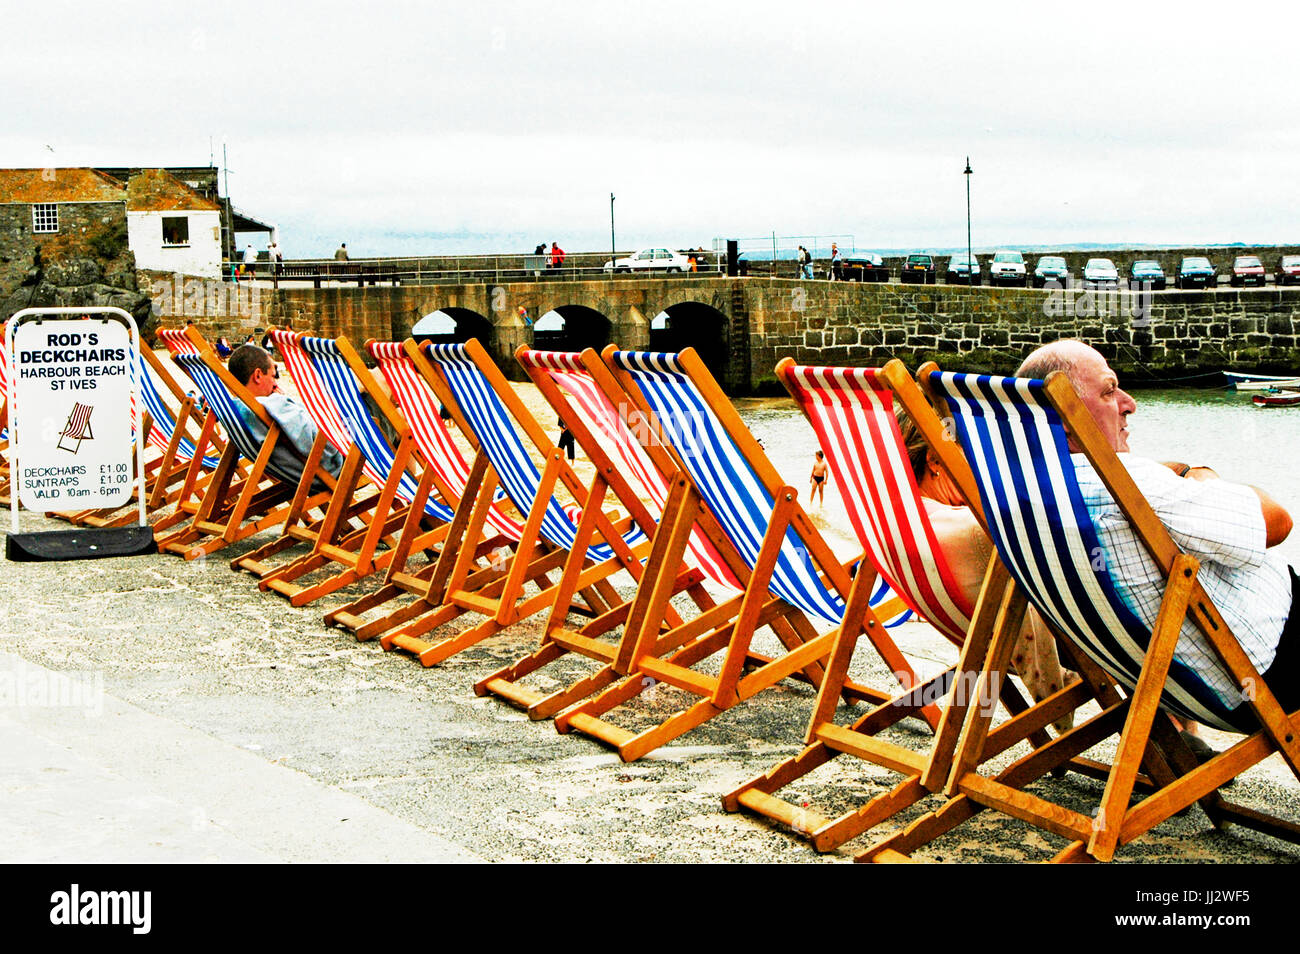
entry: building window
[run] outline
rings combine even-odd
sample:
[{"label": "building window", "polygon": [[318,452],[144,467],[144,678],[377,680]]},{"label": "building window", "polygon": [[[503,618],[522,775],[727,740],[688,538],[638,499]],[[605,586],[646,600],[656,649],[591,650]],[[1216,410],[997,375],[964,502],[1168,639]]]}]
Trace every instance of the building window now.
[{"label": "building window", "polygon": [[163,244],[166,246],[189,245],[188,217],[182,216],[163,216],[162,221],[162,230]]},{"label": "building window", "polygon": [[38,203],[32,205],[33,227],[33,232],[40,233],[53,233],[58,232],[58,206],[54,203]]}]

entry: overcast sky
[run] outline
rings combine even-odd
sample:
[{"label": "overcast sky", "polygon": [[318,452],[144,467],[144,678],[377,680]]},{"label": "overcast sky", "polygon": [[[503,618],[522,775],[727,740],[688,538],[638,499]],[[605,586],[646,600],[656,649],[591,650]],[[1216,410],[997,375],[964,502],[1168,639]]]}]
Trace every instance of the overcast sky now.
[{"label": "overcast sky", "polygon": [[1300,242],[1294,8],[1257,3],[1235,8],[1182,4],[943,4],[691,3],[462,3],[164,5],[27,3],[7,8],[0,167],[221,164],[223,142],[229,157],[229,193],[238,209],[278,225],[287,256],[329,254],[345,240],[354,256],[526,250],[553,239],[570,251],[609,248],[609,193],[614,192],[618,247],[709,245],[715,237],[850,235],[858,248],[949,247],[965,244],[965,156],[971,155],[974,244]]}]

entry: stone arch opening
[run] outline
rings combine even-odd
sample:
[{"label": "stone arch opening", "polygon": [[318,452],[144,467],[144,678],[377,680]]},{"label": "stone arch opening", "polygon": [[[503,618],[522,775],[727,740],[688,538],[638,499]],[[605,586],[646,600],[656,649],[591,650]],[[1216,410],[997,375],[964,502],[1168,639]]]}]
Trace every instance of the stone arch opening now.
[{"label": "stone arch opening", "polygon": [[649,348],[653,351],[676,352],[692,346],[718,381],[724,381],[728,363],[727,326],[726,316],[711,306],[697,301],[688,301],[668,306],[651,320]]},{"label": "stone arch opening", "polygon": [[458,307],[446,307],[427,314],[412,327],[411,336],[420,342],[429,341],[436,343],[463,343],[476,337],[484,348],[492,353],[494,330],[492,323],[485,317],[472,310]]},{"label": "stone arch opening", "polygon": [[598,351],[610,342],[611,323],[603,314],[586,306],[576,305],[563,305],[549,311],[539,318],[533,328],[533,347],[540,350],[579,351],[589,347]]}]

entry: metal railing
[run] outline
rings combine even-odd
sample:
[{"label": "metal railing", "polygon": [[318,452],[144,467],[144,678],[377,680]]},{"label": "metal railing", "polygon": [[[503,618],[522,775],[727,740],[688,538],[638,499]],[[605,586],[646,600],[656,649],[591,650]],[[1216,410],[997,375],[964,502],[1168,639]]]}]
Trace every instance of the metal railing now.
[{"label": "metal railing", "polygon": [[[626,272],[605,268],[612,260],[609,253],[566,253],[562,262],[555,264],[549,256],[530,253],[482,255],[401,257],[338,260],[334,259],[287,259],[277,263],[262,258],[251,264],[236,260],[223,262],[223,277],[228,280],[258,280],[297,287],[308,284],[316,288],[340,285],[405,285],[562,281],[625,280],[650,276],[671,278],[722,274],[725,269],[725,258],[706,251],[702,255],[686,250],[682,254],[694,258],[694,266],[687,264],[680,272],[661,269],[636,269]],[[629,257],[633,252],[618,252],[617,258]]]}]

